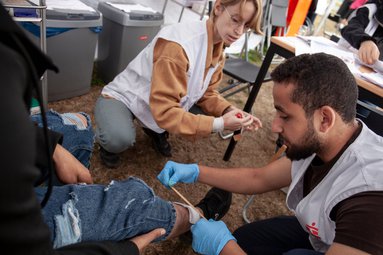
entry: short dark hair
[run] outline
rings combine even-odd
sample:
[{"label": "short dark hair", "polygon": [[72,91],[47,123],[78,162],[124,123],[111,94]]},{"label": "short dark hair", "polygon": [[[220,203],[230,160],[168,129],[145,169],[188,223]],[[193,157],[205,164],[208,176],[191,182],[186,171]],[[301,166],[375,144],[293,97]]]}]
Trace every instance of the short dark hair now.
[{"label": "short dark hair", "polygon": [[337,57],[323,53],[315,54],[303,54],[289,59],[275,68],[271,75],[273,81],[284,84],[292,83],[296,86],[291,97],[292,102],[301,105],[304,110],[307,117],[311,117],[316,109],[326,105],[332,107],[341,117],[345,123],[349,123],[355,119],[356,115],[356,107],[358,95],[358,88],[354,77],[344,62]]}]

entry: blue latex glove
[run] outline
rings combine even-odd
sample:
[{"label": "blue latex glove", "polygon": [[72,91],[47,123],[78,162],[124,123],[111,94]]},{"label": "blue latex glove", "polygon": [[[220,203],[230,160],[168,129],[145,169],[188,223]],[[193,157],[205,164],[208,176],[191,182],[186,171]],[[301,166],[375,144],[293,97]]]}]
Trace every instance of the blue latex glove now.
[{"label": "blue latex glove", "polygon": [[163,169],[157,177],[157,178],[162,184],[168,188],[169,188],[179,182],[186,183],[194,183],[197,181],[199,174],[199,169],[197,164],[185,164],[177,163],[172,161],[168,161]]},{"label": "blue latex glove", "polygon": [[214,255],[218,255],[227,243],[231,240],[236,240],[232,235],[223,221],[215,221],[212,219],[208,220],[201,218],[196,224],[191,227],[191,231],[193,235],[192,247],[195,252],[202,254]]}]

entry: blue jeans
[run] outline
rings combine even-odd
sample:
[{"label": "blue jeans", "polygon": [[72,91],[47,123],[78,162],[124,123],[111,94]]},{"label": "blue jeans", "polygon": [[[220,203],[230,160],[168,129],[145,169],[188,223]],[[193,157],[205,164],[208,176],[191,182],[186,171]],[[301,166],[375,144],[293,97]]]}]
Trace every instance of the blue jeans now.
[{"label": "blue jeans", "polygon": [[[75,118],[72,113],[67,113],[61,114],[50,109],[46,114],[48,126],[49,129],[62,134],[63,136],[63,141],[62,146],[67,150],[81,162],[85,167],[89,168],[90,164],[90,159],[92,154],[94,141],[95,137],[92,128],[90,117],[85,113],[80,112],[87,120],[87,125],[88,126],[84,127],[80,124],[74,125],[68,118]],[[35,114],[31,116],[31,120],[37,123],[39,127],[43,127],[41,114]]]},{"label": "blue jeans", "polygon": [[96,103],[94,113],[95,117],[96,129],[95,128],[97,142],[106,150],[113,153],[120,153],[133,146],[135,142],[136,134],[134,123],[134,116],[127,106],[118,100],[100,96]]},{"label": "blue jeans", "polygon": [[[49,227],[53,244],[55,248],[84,241],[93,241],[108,240],[117,241],[133,237],[148,232],[153,229],[162,227],[166,230],[166,235],[159,238],[155,241],[163,240],[171,231],[175,223],[176,217],[176,211],[172,204],[156,196],[151,188],[146,185],[142,180],[132,177],[124,181],[113,181],[108,185],[67,185],[58,187],[54,187],[51,196],[46,205],[42,210],[45,222]],[[36,187],[35,191],[38,198],[41,201],[45,195],[46,187]]]}]

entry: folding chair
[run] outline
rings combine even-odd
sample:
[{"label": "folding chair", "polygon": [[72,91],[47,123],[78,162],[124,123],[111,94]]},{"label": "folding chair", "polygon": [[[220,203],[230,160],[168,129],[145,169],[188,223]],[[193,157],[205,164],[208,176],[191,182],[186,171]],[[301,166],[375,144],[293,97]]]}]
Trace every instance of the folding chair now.
[{"label": "folding chair", "polygon": [[383,109],[378,106],[371,103],[372,102],[358,100],[357,103],[357,117],[361,119],[369,128],[377,134],[381,136],[383,136]]},{"label": "folding chair", "polygon": [[[226,87],[220,89],[218,93],[224,93],[232,89],[232,91],[224,95],[225,99],[245,89],[249,89],[254,85],[255,81],[260,69],[260,67],[252,63],[248,62],[248,40],[249,34],[245,33],[245,41],[241,52],[239,57],[230,57],[226,59],[225,64],[223,69],[223,73],[233,78],[233,80],[229,81],[229,85],[225,86]],[[219,132],[220,137],[223,139],[227,139],[233,136],[232,132],[225,134],[223,132]],[[270,75],[271,74],[267,73],[264,81],[270,81],[271,79]],[[244,59],[240,56],[244,55]]]},{"label": "folding chair", "polygon": [[[236,87],[240,87],[235,90],[223,96],[226,98],[235,94],[245,89],[250,89],[254,84],[257,76],[259,72],[260,67],[245,60],[241,59],[231,58],[227,58],[223,71],[226,74],[238,81],[233,82],[227,86],[218,91],[221,93],[223,93],[227,91]],[[269,72],[266,76],[264,81],[270,81],[271,79]],[[240,85],[244,84],[244,86]]]},{"label": "folding chair", "polygon": [[[240,57],[231,57],[227,58],[223,69],[223,73],[231,77],[236,80],[232,82],[227,86],[219,90],[219,93],[223,93],[234,88],[239,87],[233,91],[223,96],[226,98],[233,95],[245,89],[250,89],[254,85],[255,81],[260,69],[260,67],[252,63],[248,62],[248,40],[249,34],[245,34],[245,40],[243,48]],[[266,76],[264,81],[268,81],[272,79],[271,78],[269,72]],[[244,51],[244,60],[242,57]]]}]

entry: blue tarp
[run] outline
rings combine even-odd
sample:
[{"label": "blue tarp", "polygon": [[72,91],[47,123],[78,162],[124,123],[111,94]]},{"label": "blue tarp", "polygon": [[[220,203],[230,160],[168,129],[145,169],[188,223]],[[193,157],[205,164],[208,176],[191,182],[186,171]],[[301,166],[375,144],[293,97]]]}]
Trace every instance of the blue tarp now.
[{"label": "blue tarp", "polygon": [[[21,22],[21,24],[23,27],[34,35],[38,37],[40,37],[40,27],[30,22]],[[76,28],[61,28],[47,27],[46,30],[46,37],[49,38],[49,37],[57,35]],[[100,33],[102,29],[101,25],[96,27],[89,27],[89,29],[95,33]]]}]

